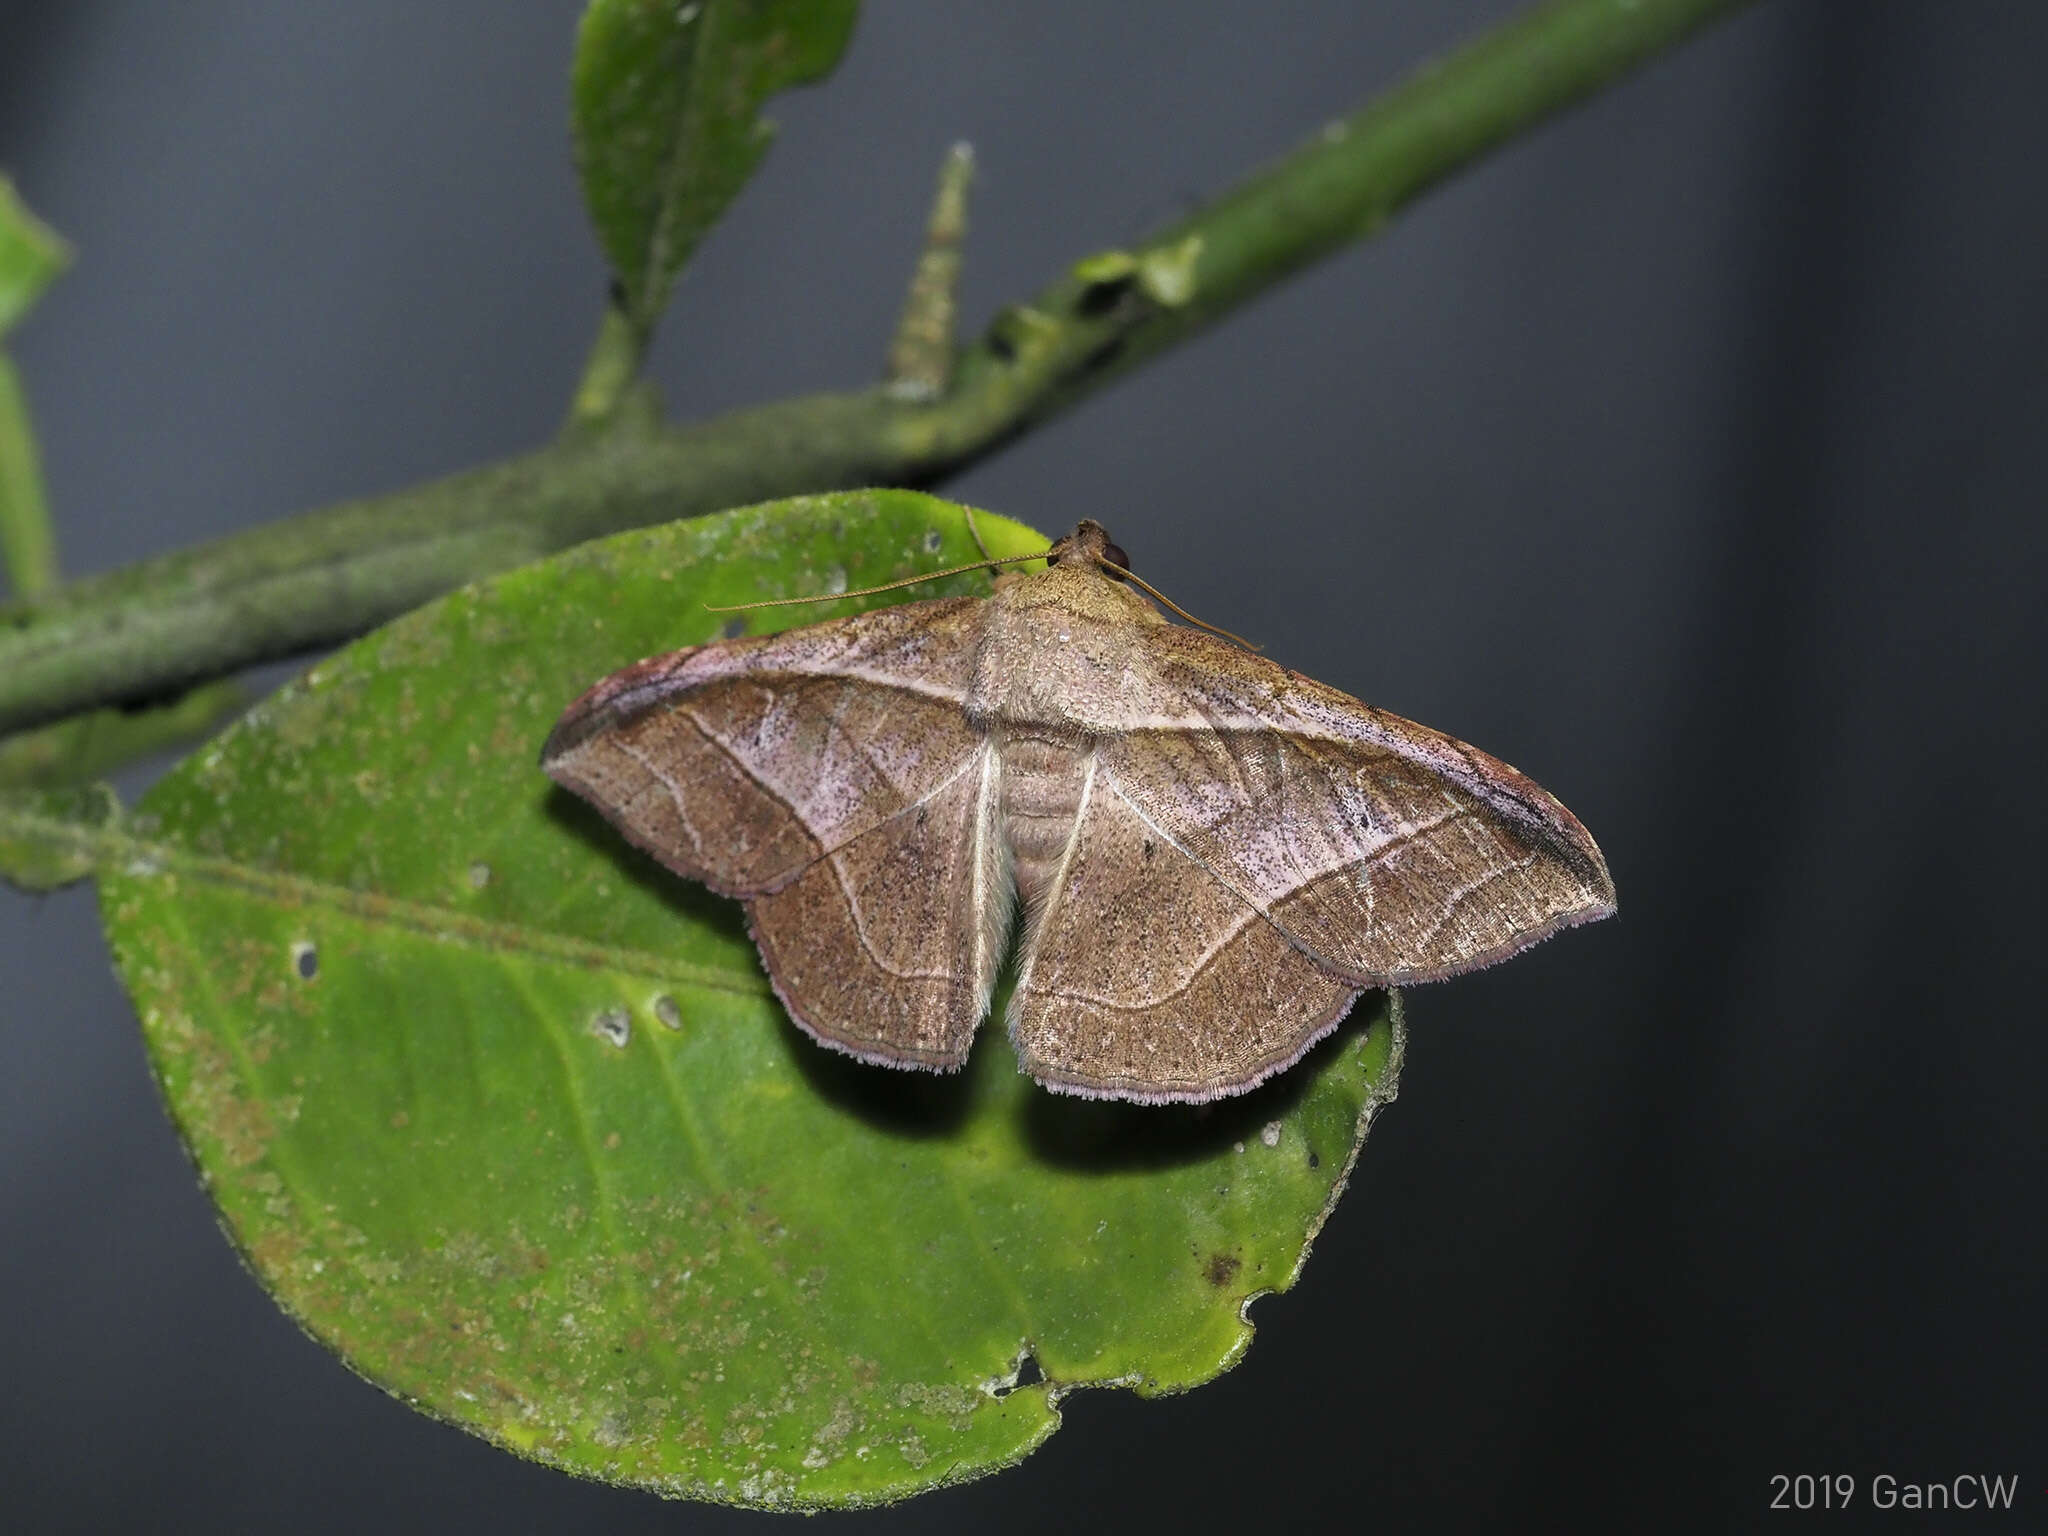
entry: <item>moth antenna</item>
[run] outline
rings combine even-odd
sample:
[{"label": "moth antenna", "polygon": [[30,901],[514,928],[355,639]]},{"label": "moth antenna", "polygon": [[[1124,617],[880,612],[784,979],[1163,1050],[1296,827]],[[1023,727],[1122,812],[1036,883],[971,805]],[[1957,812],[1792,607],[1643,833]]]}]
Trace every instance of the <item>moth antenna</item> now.
[{"label": "moth antenna", "polygon": [[1191,624],[1228,640],[1253,653],[1259,653],[1263,648],[1232,632],[1204,621],[1189,613],[1153,586],[1127,569],[1106,560],[1099,560],[1102,566],[1117,573],[1141,588],[1177,615]]},{"label": "moth antenna", "polygon": [[1045,558],[1045,551],[1031,554],[989,558],[985,560],[918,575],[871,587],[780,599],[768,599],[734,605],[704,605],[707,611],[725,613],[744,611],[764,607],[809,604],[877,594],[999,565],[1018,563]]}]

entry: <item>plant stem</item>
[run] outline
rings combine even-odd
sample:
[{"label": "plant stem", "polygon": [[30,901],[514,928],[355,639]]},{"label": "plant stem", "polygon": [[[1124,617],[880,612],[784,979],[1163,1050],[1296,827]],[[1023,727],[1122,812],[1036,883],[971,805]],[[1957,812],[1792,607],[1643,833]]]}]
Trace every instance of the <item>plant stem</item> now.
[{"label": "plant stem", "polygon": [[75,715],[0,739],[0,797],[23,790],[59,788],[97,778],[145,757],[183,749],[207,737],[250,705],[252,698],[238,679],[221,679],[194,688],[159,706],[129,710],[108,707]]},{"label": "plant stem", "polygon": [[937,400],[904,399],[881,385],[859,392],[791,399],[681,428],[573,433],[531,454],[382,497],[326,508],[70,585],[0,610],[0,732],[102,705],[165,696],[205,678],[344,640],[460,584],[601,534],[783,495],[875,484],[928,484],[1082,398],[1134,364],[1193,336],[1310,261],[1372,233],[1430,186],[1749,0],[1552,0],[1421,71],[1386,95],[1117,261],[1084,261],[1025,304],[1011,308],[955,359],[950,389]]},{"label": "plant stem", "polygon": [[608,301],[603,312],[597,338],[572,401],[569,422],[572,427],[598,426],[610,420],[630,391],[642,361],[642,347],[633,326],[616,299]]}]

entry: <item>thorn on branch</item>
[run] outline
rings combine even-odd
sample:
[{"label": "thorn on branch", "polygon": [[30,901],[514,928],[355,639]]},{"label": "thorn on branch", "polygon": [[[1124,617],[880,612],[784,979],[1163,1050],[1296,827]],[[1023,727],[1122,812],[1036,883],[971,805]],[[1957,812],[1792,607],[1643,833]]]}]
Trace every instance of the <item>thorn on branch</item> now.
[{"label": "thorn on branch", "polygon": [[953,356],[958,284],[966,224],[967,195],[974,168],[972,147],[963,141],[954,145],[942,164],[922,249],[888,354],[884,389],[900,398],[925,401],[941,398],[949,388]]}]

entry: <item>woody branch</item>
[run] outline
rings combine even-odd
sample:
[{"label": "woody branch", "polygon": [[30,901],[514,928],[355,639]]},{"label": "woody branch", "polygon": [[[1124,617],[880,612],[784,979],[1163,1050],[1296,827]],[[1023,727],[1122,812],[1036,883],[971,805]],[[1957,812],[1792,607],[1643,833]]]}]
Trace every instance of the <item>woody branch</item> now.
[{"label": "woody branch", "polygon": [[879,484],[930,484],[1080,400],[1135,364],[1195,335],[1308,263],[1373,233],[1429,187],[1750,0],[1550,0],[1441,60],[1176,224],[1127,251],[1079,263],[1025,303],[1007,308],[978,340],[957,351],[931,395],[885,380],[865,390],[785,400],[698,423],[665,428],[626,411],[603,430],[572,430],[538,451],[396,493],[317,510],[0,607],[0,733],[111,704],[168,697],[203,680],[347,639],[460,584],[602,534],[779,496]]}]

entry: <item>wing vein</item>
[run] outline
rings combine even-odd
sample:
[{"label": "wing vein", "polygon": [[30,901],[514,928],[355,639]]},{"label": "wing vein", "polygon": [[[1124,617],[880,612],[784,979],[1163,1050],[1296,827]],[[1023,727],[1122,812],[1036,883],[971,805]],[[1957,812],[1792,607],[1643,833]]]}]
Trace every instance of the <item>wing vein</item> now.
[{"label": "wing vein", "polygon": [[949,777],[915,802],[909,803],[887,818],[824,855],[841,890],[854,923],[855,934],[863,949],[879,970],[898,980],[950,979],[951,972],[944,969],[901,969],[889,963],[875,947],[863,910],[847,877],[840,857],[859,843],[892,827],[904,817],[928,803],[954,784],[977,764],[971,756]]}]

